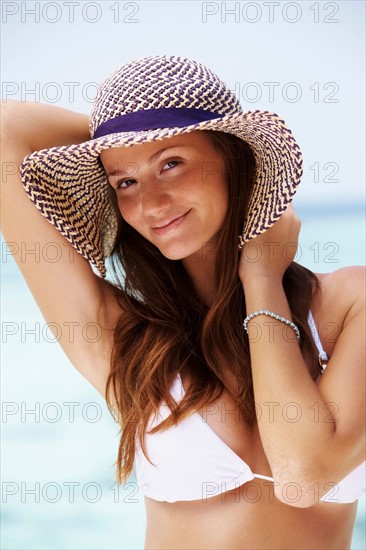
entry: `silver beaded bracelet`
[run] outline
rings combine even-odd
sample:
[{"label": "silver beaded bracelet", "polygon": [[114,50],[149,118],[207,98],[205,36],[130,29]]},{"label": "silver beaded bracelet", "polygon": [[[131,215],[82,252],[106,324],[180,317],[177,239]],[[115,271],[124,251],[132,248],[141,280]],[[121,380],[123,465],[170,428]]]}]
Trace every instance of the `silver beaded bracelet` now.
[{"label": "silver beaded bracelet", "polygon": [[244,329],[248,334],[248,322],[254,317],[260,315],[266,315],[276,319],[282,322],[291,327],[294,331],[298,342],[300,339],[300,332],[297,326],[291,321],[279,315],[274,313],[267,310],[259,310],[253,312],[247,316],[244,320],[243,325]]}]

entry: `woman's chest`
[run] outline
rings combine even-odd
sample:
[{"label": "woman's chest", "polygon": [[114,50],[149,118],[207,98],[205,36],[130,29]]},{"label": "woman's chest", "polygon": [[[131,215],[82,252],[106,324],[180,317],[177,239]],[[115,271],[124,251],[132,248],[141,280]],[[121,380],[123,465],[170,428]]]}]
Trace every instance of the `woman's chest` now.
[{"label": "woman's chest", "polygon": [[[253,472],[269,476],[272,475],[263,447],[257,423],[250,430],[245,423],[239,405],[228,390],[224,389],[222,393],[215,401],[200,408],[196,413],[200,415],[200,420],[207,429],[213,431],[217,437],[248,465]],[[184,388],[188,388],[189,378],[186,374],[186,377],[182,377],[182,381]]]}]

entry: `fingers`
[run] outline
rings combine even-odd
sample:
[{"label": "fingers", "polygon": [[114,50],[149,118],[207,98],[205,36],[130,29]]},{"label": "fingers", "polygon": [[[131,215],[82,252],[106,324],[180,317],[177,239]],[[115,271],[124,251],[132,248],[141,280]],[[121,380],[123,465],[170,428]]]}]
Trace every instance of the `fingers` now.
[{"label": "fingers", "polygon": [[283,218],[287,219],[285,220],[290,220],[290,219],[294,220],[299,227],[300,230],[301,224],[301,220],[297,214],[293,205],[290,203],[287,208],[283,215],[282,215],[280,219]]}]

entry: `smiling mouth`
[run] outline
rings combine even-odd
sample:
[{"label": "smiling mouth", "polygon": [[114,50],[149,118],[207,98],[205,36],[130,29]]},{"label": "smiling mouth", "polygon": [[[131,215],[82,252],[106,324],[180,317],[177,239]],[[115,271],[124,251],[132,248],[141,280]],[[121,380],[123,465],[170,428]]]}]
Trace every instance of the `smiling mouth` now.
[{"label": "smiling mouth", "polygon": [[163,233],[172,231],[173,230],[181,224],[186,218],[190,211],[190,210],[184,214],[174,219],[168,223],[162,226],[154,227],[152,229],[155,233],[159,234],[163,234]]},{"label": "smiling mouth", "polygon": [[179,216],[171,220],[170,221],[163,224],[162,225],[153,227],[153,229],[159,229],[167,226],[174,222],[176,220],[183,216],[182,215],[180,216]]}]

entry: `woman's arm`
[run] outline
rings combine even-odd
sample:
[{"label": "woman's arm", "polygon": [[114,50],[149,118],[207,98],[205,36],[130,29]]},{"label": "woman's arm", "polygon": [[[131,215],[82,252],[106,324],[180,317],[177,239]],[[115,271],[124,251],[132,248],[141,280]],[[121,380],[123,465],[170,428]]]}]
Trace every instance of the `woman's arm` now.
[{"label": "woman's arm", "polygon": [[[364,313],[363,272],[353,268],[353,284],[343,285],[347,274],[338,276],[338,292],[333,292],[334,299],[343,310],[343,326],[325,373],[317,386],[311,378],[292,329],[268,316],[258,316],[249,321],[249,338],[255,401],[262,413],[257,418],[263,445],[275,480],[275,496],[285,503],[300,507],[311,506],[330,489],[325,484],[338,482],[365,459],[365,377],[363,344],[365,326]],[[261,247],[262,260],[253,264],[244,261],[243,252],[239,274],[243,283],[248,314],[256,310],[266,309],[291,320],[291,314],[282,283],[283,273],[291,261],[287,256],[290,247],[285,247],[286,243],[297,242],[300,224],[291,207],[274,226],[251,242]],[[281,253],[286,249],[286,257]]]},{"label": "woman's arm", "polygon": [[[87,323],[98,323],[98,308],[101,303],[100,316],[102,327],[112,327],[120,309],[115,303],[110,286],[93,272],[89,264],[39,212],[26,194],[19,177],[19,167],[25,156],[36,150],[61,145],[77,143],[90,139],[87,115],[48,105],[12,101],[2,105],[1,153],[2,169],[1,196],[1,229],[9,251],[23,275],[35,300],[40,308],[46,323],[54,323],[50,326],[67,356],[80,373],[103,395],[109,367],[109,355],[112,342],[112,331],[102,330],[100,339],[95,342],[95,335],[86,333]],[[58,251],[57,261],[48,261],[47,247],[51,244]]]},{"label": "woman's arm", "polygon": [[18,150],[22,142],[25,156],[30,153],[39,150],[56,146],[81,143],[90,139],[88,127],[88,115],[74,112],[70,110],[46,104],[31,102],[22,102],[13,100],[9,100],[1,103],[2,148],[8,145],[5,141],[14,140],[17,144]]}]

